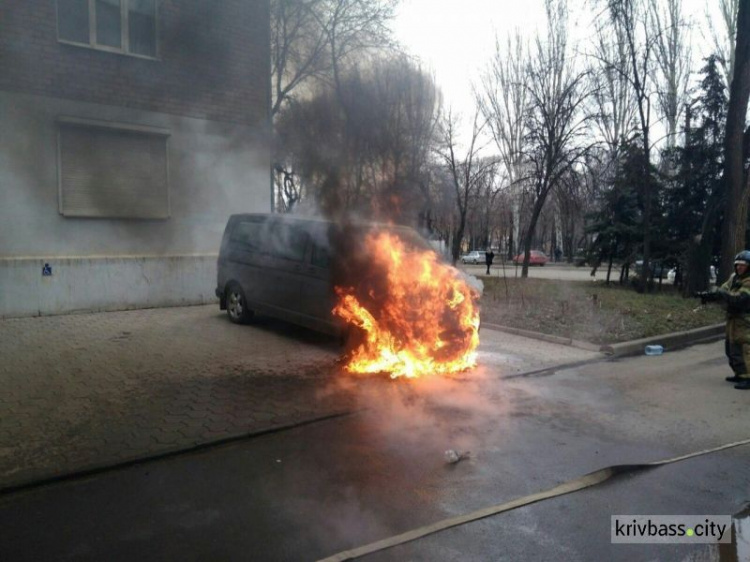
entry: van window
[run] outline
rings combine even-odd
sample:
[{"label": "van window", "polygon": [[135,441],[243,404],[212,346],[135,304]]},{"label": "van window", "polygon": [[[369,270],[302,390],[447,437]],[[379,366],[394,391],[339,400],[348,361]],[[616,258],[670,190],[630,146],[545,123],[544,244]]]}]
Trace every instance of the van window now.
[{"label": "van window", "polygon": [[313,245],[312,264],[313,266],[327,269],[330,268],[330,256],[328,248],[317,244]]},{"label": "van window", "polygon": [[282,223],[275,223],[272,228],[270,244],[270,252],[276,257],[293,261],[304,261],[307,243],[309,236],[302,228],[292,225],[286,225]]},{"label": "van window", "polygon": [[244,221],[236,224],[232,231],[230,239],[242,245],[246,250],[258,251],[262,250],[262,230],[264,226],[264,222],[254,222]]}]

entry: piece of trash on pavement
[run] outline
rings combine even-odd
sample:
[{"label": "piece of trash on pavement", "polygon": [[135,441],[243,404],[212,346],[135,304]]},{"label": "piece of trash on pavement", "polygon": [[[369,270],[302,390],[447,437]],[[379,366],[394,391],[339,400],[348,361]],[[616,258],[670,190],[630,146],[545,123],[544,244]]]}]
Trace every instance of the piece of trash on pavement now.
[{"label": "piece of trash on pavement", "polygon": [[662,354],[664,350],[663,346],[659,345],[647,345],[645,348],[645,354],[651,356],[660,355]]},{"label": "piece of trash on pavement", "polygon": [[446,462],[450,464],[454,464],[459,462],[470,457],[470,452],[468,451],[462,453],[452,449],[450,449],[445,451]]}]

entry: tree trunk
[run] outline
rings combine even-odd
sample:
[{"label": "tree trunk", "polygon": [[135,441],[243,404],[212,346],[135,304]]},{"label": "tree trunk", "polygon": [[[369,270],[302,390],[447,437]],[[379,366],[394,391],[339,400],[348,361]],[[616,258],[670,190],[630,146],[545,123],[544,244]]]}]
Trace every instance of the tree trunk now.
[{"label": "tree trunk", "polygon": [[529,222],[529,226],[525,237],[524,246],[524,258],[521,276],[523,278],[528,278],[528,271],[532,241],[534,231],[544,203],[544,198],[539,197],[535,203],[533,211]]},{"label": "tree trunk", "polygon": [[512,200],[511,223],[513,226],[512,239],[515,243],[515,250],[512,243],[511,246],[511,254],[508,259],[512,260],[520,249],[519,245],[520,237],[520,228],[521,224],[520,207],[518,202],[515,198]]},{"label": "tree trunk", "polygon": [[610,282],[611,273],[613,265],[614,250],[610,249],[608,264],[608,267],[606,279],[606,284],[607,286],[611,283]]},{"label": "tree trunk", "polygon": [[557,225],[554,214],[553,212],[551,231],[550,242],[550,256],[555,263],[557,261],[556,256],[557,241],[556,234],[556,229]]},{"label": "tree trunk", "polygon": [[455,266],[460,256],[462,240],[464,235],[466,219],[464,213],[460,218],[458,228],[457,228],[453,242],[452,255],[452,264]]},{"label": "tree trunk", "polygon": [[747,195],[744,188],[743,151],[743,140],[745,120],[750,94],[750,0],[740,0],[737,22],[737,34],[733,78],[730,89],[729,105],[727,115],[725,145],[725,167],[724,174],[726,190],[725,211],[722,227],[722,241],[721,262],[718,282],[727,279],[732,272],[734,255],[744,247],[747,218]]},{"label": "tree trunk", "polygon": [[651,224],[652,194],[653,185],[652,181],[650,164],[649,125],[643,126],[644,152],[644,164],[645,168],[644,173],[644,200],[643,241],[643,259],[642,274],[639,280],[639,291],[643,292],[648,289],[651,276],[650,260]]}]

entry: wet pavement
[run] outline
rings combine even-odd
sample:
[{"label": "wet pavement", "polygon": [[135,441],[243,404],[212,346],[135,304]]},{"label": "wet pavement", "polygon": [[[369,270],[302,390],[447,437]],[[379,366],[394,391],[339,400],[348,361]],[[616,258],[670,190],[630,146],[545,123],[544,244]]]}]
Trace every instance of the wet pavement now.
[{"label": "wet pavement", "polygon": [[[483,349],[479,368],[460,377],[410,381],[341,377],[328,381],[327,392],[347,394],[357,414],[94,476],[0,497],[0,560],[314,560],[427,524],[537,492],[609,465],[659,460],[750,437],[750,394],[737,391],[722,379],[728,373],[720,342],[655,356],[592,363],[509,378],[499,352]],[[478,521],[370,556],[365,560],[719,560],[718,547],[702,545],[611,545],[610,516],[614,514],[739,514],[750,503],[750,447],[741,447],[622,477],[596,487]],[[471,452],[470,458],[455,464],[445,464],[445,449]]]},{"label": "wet pavement", "polygon": [[750,560],[750,505],[740,512],[734,515],[732,521],[731,537],[732,539],[730,544],[724,544],[720,545],[718,550],[720,562],[740,562]]},{"label": "wet pavement", "polygon": [[[264,318],[249,327],[231,324],[216,305],[202,306],[0,320],[0,467],[0,490],[70,473],[102,467],[286,426],[357,409],[356,395],[348,388],[335,384],[341,373],[337,362],[341,349],[334,339],[283,323]],[[481,359],[502,377],[596,357],[596,354],[483,329]]]}]

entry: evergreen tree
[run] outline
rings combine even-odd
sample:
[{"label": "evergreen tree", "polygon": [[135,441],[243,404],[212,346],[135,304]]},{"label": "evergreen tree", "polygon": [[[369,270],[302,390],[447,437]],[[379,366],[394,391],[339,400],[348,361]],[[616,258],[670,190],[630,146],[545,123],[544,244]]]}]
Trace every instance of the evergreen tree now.
[{"label": "evergreen tree", "polygon": [[727,105],[727,98],[718,58],[714,54],[706,60],[706,64],[701,71],[702,78],[698,95],[691,104],[686,118],[685,135],[685,145],[674,150],[673,154],[666,156],[674,159],[675,168],[680,171],[670,180],[665,200],[667,210],[665,239],[675,251],[678,268],[676,283],[683,285],[683,293],[687,296],[707,288],[709,280],[709,267],[718,242],[717,229],[720,206],[723,195],[723,144]]},{"label": "evergreen tree", "polygon": [[627,279],[628,265],[635,256],[635,251],[642,237],[642,229],[643,209],[639,195],[644,160],[642,148],[636,141],[630,141],[623,146],[612,187],[600,193],[599,210],[587,216],[587,233],[596,235],[591,251],[594,263],[598,265],[606,260],[608,264],[606,283],[610,282],[612,266],[615,259],[623,263],[618,282],[622,283]]}]

